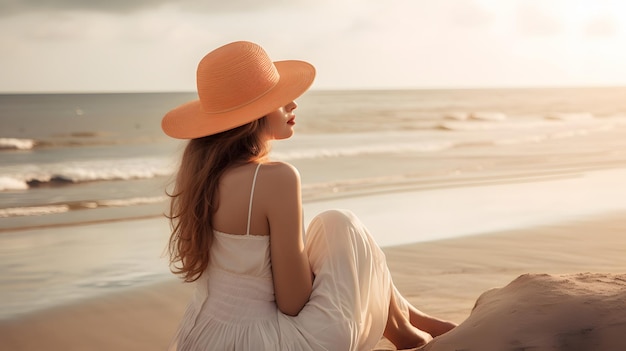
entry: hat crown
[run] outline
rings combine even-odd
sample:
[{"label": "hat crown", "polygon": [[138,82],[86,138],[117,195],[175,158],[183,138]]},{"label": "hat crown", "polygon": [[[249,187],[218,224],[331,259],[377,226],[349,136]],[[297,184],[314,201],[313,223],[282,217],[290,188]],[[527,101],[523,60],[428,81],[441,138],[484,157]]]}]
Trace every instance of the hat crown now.
[{"label": "hat crown", "polygon": [[272,89],[280,81],[280,76],[274,64],[264,50],[258,45],[250,42],[240,41],[225,45],[209,53],[200,61],[197,71],[197,86],[199,98],[204,111],[208,113],[222,113],[242,107],[258,99]]}]

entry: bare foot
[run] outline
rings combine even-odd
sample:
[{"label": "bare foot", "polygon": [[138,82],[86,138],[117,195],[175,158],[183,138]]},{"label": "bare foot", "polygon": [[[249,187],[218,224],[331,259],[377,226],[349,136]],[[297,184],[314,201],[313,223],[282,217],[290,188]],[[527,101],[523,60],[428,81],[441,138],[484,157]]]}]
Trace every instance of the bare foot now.
[{"label": "bare foot", "polygon": [[409,316],[406,316],[406,311],[401,309],[396,300],[396,294],[392,292],[389,303],[389,308],[386,326],[383,335],[399,349],[416,348],[425,345],[433,339],[432,333],[427,329],[415,324],[413,320],[416,314],[420,314],[420,318],[424,316],[419,310],[409,304]]},{"label": "bare foot", "polygon": [[446,333],[451,330],[458,325],[454,323],[449,321],[439,319],[426,314],[411,305],[409,308],[409,315],[410,323],[414,326],[420,329],[425,331],[434,337],[436,337]]},{"label": "bare foot", "polygon": [[397,349],[406,349],[419,347],[424,345],[433,339],[431,335],[415,327],[405,318],[396,318],[392,315],[388,319],[386,328],[384,332],[384,336],[395,345]]}]

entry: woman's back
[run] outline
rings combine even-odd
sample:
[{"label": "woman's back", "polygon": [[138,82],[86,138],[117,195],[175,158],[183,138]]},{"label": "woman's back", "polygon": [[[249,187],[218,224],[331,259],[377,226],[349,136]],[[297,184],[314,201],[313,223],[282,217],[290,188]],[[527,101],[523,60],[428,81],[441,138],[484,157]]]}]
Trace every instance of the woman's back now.
[{"label": "woman's back", "polygon": [[[257,188],[257,180],[264,176],[259,174],[260,164],[252,163],[248,163],[227,169],[220,179],[219,185],[217,191],[217,201],[218,207],[213,217],[213,226],[215,230],[225,233],[245,235],[245,234],[262,235],[269,235],[269,227],[263,210],[263,197],[258,194],[262,184]],[[249,233],[247,233],[248,220],[250,224]]]}]

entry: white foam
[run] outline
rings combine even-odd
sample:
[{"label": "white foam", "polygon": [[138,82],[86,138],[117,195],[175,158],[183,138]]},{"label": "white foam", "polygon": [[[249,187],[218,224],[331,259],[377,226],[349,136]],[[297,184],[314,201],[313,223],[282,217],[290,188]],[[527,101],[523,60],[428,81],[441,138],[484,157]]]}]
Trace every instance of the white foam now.
[{"label": "white foam", "polygon": [[[297,139],[276,143],[272,152],[273,157],[282,160],[310,159],[336,157],[351,157],[363,155],[370,155],[436,152],[469,145],[498,145],[532,143],[538,143],[546,140],[573,137],[579,137],[602,131],[608,131],[626,125],[626,119],[622,116],[603,118],[548,120],[534,115],[513,120],[498,120],[499,117],[493,117],[494,121],[484,120],[450,120],[444,120],[439,123],[438,128],[374,133],[348,133],[299,135]],[[442,132],[441,128],[451,132]]]},{"label": "white foam", "polygon": [[499,121],[503,121],[507,119],[507,115],[503,113],[497,112],[474,112],[469,115],[469,119],[475,120],[486,121],[491,121],[495,122]]},{"label": "white foam", "polygon": [[298,159],[311,159],[333,157],[345,157],[367,155],[386,154],[390,153],[419,152],[430,152],[446,150],[454,147],[454,143],[445,141],[439,142],[424,142],[416,141],[414,142],[387,143],[383,144],[379,143],[349,145],[332,148],[318,148],[294,150],[277,151],[272,153],[272,157],[283,161]]},{"label": "white foam", "polygon": [[[66,204],[62,204],[45,206],[34,206],[0,209],[0,218],[30,216],[38,216],[62,213],[70,211],[71,207],[77,204],[64,203]],[[126,207],[138,205],[161,203],[167,200],[167,196],[156,196],[152,197],[138,197],[123,199],[117,199],[93,201],[86,201],[80,202],[80,208],[84,210],[93,209],[100,207]]]},{"label": "white foam", "polygon": [[599,132],[604,132],[612,130],[619,126],[619,123],[610,123],[598,124],[595,123],[579,128],[553,129],[552,131],[548,130],[543,131],[543,134],[535,134],[517,135],[512,137],[500,138],[494,140],[494,145],[524,144],[522,143],[537,143],[552,139],[560,139],[578,137],[582,137]]},{"label": "white foam", "polygon": [[147,204],[151,204],[163,202],[169,199],[165,196],[156,196],[152,197],[138,197],[125,199],[103,200],[97,201],[98,206],[115,207],[122,207],[138,205]]},{"label": "white foam", "polygon": [[444,115],[444,119],[462,121],[464,121],[469,119],[469,114],[464,112],[449,112],[451,113],[447,113]]},{"label": "white foam", "polygon": [[[470,120],[466,121],[448,121],[440,123],[439,128],[454,131],[480,131],[503,130],[525,130],[551,126],[550,122],[533,120],[528,121],[502,122],[480,121],[473,121]],[[555,125],[553,121],[551,125]]]},{"label": "white foam", "polygon": [[523,135],[525,136],[514,137],[499,139],[494,141],[494,145],[508,145],[519,144],[538,143],[547,140],[549,136],[541,135]]},{"label": "white foam", "polygon": [[571,121],[590,120],[595,118],[593,114],[589,113],[554,113],[546,116],[545,118],[554,120]]},{"label": "white foam", "polygon": [[[567,136],[574,135],[581,136],[592,132],[605,131],[626,125],[626,120],[624,116],[616,116],[599,119],[592,116],[584,117],[586,114],[572,114],[568,117],[543,119],[531,118],[497,122],[487,121],[458,120],[454,121],[450,120],[441,122],[437,128],[451,131],[468,132],[477,132],[474,137],[484,137],[485,135],[478,132],[506,131],[513,133],[519,132],[519,136],[529,132],[549,138],[556,137],[560,134]],[[494,133],[490,135],[496,140],[502,135]]]},{"label": "white foam", "polygon": [[588,135],[592,133],[607,131],[615,129],[616,125],[608,124],[600,125],[594,127],[583,129],[576,129],[561,131],[550,134],[550,138],[554,139],[569,138],[569,137],[584,136]]},{"label": "white foam", "polygon": [[151,178],[170,174],[172,171],[162,160],[156,159],[126,159],[122,160],[107,160],[83,162],[76,162],[60,165],[58,172],[53,172],[54,175],[69,179],[75,182],[93,181],[100,180],[122,180]]},{"label": "white foam", "polygon": [[6,138],[0,138],[0,149],[11,149],[24,150],[28,150],[32,149],[35,145],[35,141],[31,139]]},{"label": "white foam", "polygon": [[170,160],[165,158],[132,158],[134,159],[81,161],[41,164],[13,165],[0,167],[0,191],[26,189],[28,182],[35,181],[46,183],[59,180],[77,183],[90,181],[144,179],[170,175],[173,171]]},{"label": "white foam", "polygon": [[22,207],[12,208],[0,209],[0,218],[12,217],[25,216],[36,216],[67,212],[69,209],[69,205],[52,205],[48,206]]},{"label": "white foam", "polygon": [[23,190],[28,189],[28,186],[24,180],[16,179],[12,177],[4,176],[0,176],[0,191],[15,190]]}]

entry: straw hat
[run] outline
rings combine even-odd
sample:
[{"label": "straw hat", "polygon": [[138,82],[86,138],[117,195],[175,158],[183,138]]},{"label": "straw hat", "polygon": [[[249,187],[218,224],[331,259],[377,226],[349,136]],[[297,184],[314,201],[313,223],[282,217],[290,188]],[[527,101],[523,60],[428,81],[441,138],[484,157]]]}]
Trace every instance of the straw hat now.
[{"label": "straw hat", "polygon": [[272,62],[267,54],[259,45],[250,42],[240,41],[222,46],[209,53],[200,61],[197,71],[197,86],[199,99],[180,106],[167,113],[162,120],[162,129],[169,136],[181,139],[192,139],[219,133],[246,124],[262,117],[297,98],[311,86],[315,76],[315,68],[307,62],[293,60]]}]

